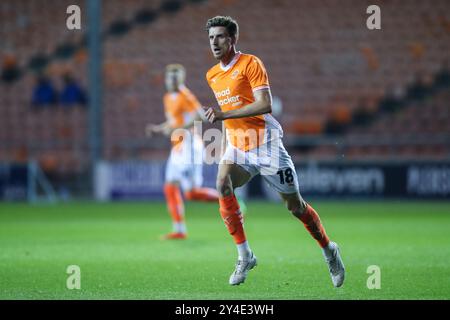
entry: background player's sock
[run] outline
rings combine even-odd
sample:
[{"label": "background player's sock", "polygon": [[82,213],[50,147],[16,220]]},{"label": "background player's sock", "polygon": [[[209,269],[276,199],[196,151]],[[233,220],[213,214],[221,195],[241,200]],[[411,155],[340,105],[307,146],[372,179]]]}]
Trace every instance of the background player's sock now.
[{"label": "background player's sock", "polygon": [[186,234],[187,232],[186,226],[184,222],[173,222],[173,231],[176,233],[181,233]]},{"label": "background player's sock", "polygon": [[172,218],[174,232],[186,233],[186,228],[184,220],[184,206],[182,197],[178,186],[174,184],[165,184],[164,188],[164,192],[166,197],[167,205],[169,212]]},{"label": "background player's sock", "polygon": [[330,241],[320,220],[319,216],[315,210],[308,204],[307,205],[305,211],[300,215],[299,219],[304,223],[305,227],[316,241],[317,241],[322,248],[327,247]]},{"label": "background player's sock", "polygon": [[219,193],[216,189],[208,188],[194,188],[184,194],[187,200],[202,201],[209,202],[213,202],[218,201],[219,197]]},{"label": "background player's sock", "polygon": [[[237,201],[235,195],[231,195],[220,198],[219,197],[220,213],[230,234],[232,235],[236,245],[242,244],[246,242],[246,238],[245,233],[243,227],[243,218]],[[243,247],[245,248],[245,244]]]}]

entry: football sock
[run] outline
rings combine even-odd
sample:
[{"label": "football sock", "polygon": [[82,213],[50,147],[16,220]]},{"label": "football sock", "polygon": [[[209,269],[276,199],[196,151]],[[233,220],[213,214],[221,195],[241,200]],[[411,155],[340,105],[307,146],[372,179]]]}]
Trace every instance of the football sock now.
[{"label": "football sock", "polygon": [[238,252],[239,260],[247,260],[251,255],[251,250],[249,246],[248,241],[244,241],[243,243],[239,244],[237,244],[237,248]]},{"label": "football sock", "polygon": [[218,191],[216,189],[208,188],[194,188],[184,194],[187,200],[202,201],[209,202],[213,202],[218,201],[219,195]]},{"label": "football sock", "polygon": [[184,222],[173,222],[173,231],[177,233],[181,233],[185,234],[187,233],[186,226]]},{"label": "football sock", "polygon": [[333,255],[333,249],[335,249],[335,247],[336,246],[332,245],[332,242],[329,242],[326,246],[322,248],[323,254],[327,259],[330,259]]},{"label": "football sock", "polygon": [[166,198],[168,210],[172,218],[173,226],[175,232],[186,233],[186,228],[184,220],[184,206],[182,197],[178,186],[174,184],[165,184],[164,191]]},{"label": "football sock", "polygon": [[303,223],[305,227],[309,232],[314,239],[318,242],[321,248],[326,248],[330,241],[328,237],[317,213],[308,203],[306,208],[299,218]]},{"label": "football sock", "polygon": [[234,240],[237,245],[242,244],[246,242],[246,238],[245,233],[243,227],[243,218],[236,198],[233,193],[232,195],[227,196],[220,198],[219,197],[220,213],[229,232],[233,237]]}]

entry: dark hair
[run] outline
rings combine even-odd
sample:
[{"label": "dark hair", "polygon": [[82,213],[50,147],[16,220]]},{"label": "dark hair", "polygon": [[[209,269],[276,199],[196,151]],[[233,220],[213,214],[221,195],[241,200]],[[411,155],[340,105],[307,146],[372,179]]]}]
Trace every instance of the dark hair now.
[{"label": "dark hair", "polygon": [[238,24],[234,19],[229,16],[217,16],[208,20],[206,26],[206,31],[210,32],[208,31],[212,27],[225,27],[228,33],[231,37],[237,37],[239,30]]}]

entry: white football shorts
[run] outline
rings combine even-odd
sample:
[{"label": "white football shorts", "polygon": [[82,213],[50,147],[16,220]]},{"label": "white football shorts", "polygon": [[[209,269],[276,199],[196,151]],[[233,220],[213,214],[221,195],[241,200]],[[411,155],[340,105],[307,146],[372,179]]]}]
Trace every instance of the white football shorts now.
[{"label": "white football shorts", "polygon": [[181,144],[181,147],[172,147],[166,166],[165,177],[165,183],[179,183],[184,192],[196,187],[200,187],[203,182],[202,166],[203,162],[204,147],[201,138],[195,135],[191,135],[189,139],[185,139]]},{"label": "white football shorts", "polygon": [[268,185],[279,193],[288,194],[297,193],[299,189],[298,178],[294,165],[290,156],[284,146],[281,139],[274,139],[256,148],[245,152],[228,143],[224,154],[221,159],[221,163],[234,163],[240,166],[248,172],[252,178],[258,174],[265,180]]}]

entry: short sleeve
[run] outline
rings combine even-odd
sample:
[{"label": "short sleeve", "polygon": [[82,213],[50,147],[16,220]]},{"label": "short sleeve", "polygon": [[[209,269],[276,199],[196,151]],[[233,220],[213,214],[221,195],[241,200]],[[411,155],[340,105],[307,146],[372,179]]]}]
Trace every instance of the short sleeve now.
[{"label": "short sleeve", "polygon": [[269,83],[268,76],[265,68],[262,62],[259,58],[252,56],[250,61],[246,69],[246,75],[250,83],[251,87],[253,91],[270,88]]}]

